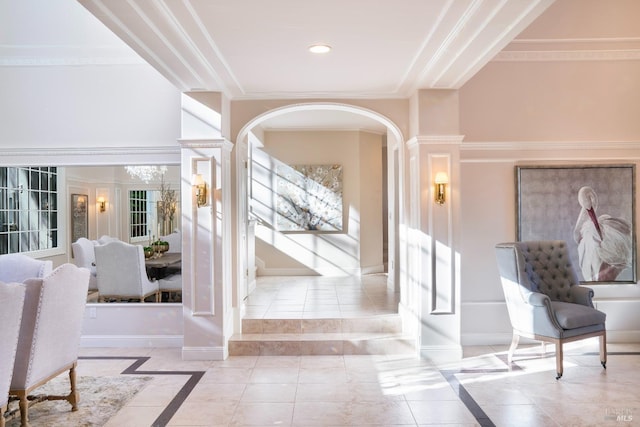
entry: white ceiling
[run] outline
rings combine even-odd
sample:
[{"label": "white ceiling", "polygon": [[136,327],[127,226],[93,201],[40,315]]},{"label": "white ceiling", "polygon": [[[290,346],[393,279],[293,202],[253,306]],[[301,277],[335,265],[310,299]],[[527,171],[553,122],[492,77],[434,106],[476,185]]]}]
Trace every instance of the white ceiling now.
[{"label": "white ceiling", "polygon": [[[319,2],[297,0],[77,0],[182,91],[199,90],[221,91],[232,99],[298,98],[407,98],[419,88],[459,88],[554,1],[547,0],[326,0]],[[320,42],[330,44],[334,49],[326,55],[313,55],[307,51],[307,46]]]},{"label": "white ceiling", "polygon": [[[281,98],[294,99],[407,98],[418,89],[441,88],[459,88],[547,8],[554,0],[328,0],[321,2],[294,0],[0,0],[0,65],[101,65],[149,63],[181,91],[201,90],[223,92],[232,100]],[[386,129],[371,119],[344,112],[302,112],[271,119],[261,125],[266,129],[302,128],[361,129],[382,132]],[[313,55],[307,51],[307,46],[320,42],[330,44],[334,49],[326,55]]]}]

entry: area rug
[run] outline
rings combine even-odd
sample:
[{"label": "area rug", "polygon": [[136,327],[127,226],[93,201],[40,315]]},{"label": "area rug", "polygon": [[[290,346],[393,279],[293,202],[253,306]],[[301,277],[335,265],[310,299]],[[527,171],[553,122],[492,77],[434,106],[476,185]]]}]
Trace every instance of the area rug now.
[{"label": "area rug", "polygon": [[[63,401],[44,401],[33,404],[29,410],[29,419],[31,427],[93,427],[104,426],[108,420],[112,417],[150,381],[151,377],[122,376],[110,377],[104,377],[78,376],[77,383],[80,399],[78,406],[78,411],[72,412],[70,403]],[[69,393],[70,388],[68,376],[64,373],[31,393],[35,395],[46,394],[56,394],[65,395]],[[17,401],[10,404],[9,411],[16,409],[16,414],[6,423],[6,427],[20,427],[20,419]]]}]

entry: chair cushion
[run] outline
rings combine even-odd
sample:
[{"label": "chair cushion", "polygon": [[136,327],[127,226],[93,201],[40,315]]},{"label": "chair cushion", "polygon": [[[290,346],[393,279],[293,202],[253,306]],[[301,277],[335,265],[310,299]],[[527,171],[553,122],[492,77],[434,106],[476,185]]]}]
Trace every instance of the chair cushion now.
[{"label": "chair cushion", "polygon": [[552,301],[551,306],[558,322],[563,329],[573,329],[588,326],[602,324],[605,322],[606,314],[593,308],[579,304],[561,302],[557,301]]}]

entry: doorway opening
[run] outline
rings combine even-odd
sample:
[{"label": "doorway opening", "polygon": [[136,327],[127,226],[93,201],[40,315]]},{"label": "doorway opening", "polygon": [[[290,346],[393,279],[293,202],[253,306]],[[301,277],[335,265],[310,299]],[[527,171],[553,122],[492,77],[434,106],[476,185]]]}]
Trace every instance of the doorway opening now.
[{"label": "doorway opening", "polygon": [[[401,293],[396,270],[398,255],[397,241],[401,192],[400,173],[394,170],[400,164],[402,133],[389,119],[373,111],[343,104],[315,103],[293,105],[265,113],[247,124],[238,136],[236,156],[238,195],[237,295],[241,306],[242,333],[264,332],[271,324],[300,331],[311,328],[307,321],[314,321],[314,328],[334,332],[338,330],[328,325],[338,325],[340,333],[357,319],[396,316],[396,326],[385,330],[401,333],[401,322],[397,314]],[[367,325],[368,331],[385,329],[379,322],[375,326]]]}]

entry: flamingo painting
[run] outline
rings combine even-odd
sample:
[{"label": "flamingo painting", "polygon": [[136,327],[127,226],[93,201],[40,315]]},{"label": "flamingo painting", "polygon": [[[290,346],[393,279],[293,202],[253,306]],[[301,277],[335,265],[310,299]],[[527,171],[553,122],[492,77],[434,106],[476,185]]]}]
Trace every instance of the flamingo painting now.
[{"label": "flamingo painting", "polygon": [[585,281],[614,281],[622,271],[630,267],[632,263],[632,227],[629,221],[623,218],[616,218],[606,214],[597,216],[598,200],[597,194],[590,186],[583,186],[578,193],[578,199],[581,209],[574,230],[574,238],[578,246],[579,264]]}]

